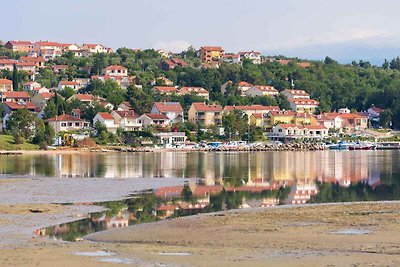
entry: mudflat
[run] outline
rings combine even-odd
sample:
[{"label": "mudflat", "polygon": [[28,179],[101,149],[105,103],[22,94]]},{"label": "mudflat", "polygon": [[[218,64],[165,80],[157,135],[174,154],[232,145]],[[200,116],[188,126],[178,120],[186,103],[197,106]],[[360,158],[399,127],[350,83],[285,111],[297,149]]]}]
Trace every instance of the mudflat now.
[{"label": "mudflat", "polygon": [[88,236],[84,242],[72,243],[51,241],[47,238],[36,238],[12,248],[2,248],[0,255],[0,265],[9,266],[52,266],[57,260],[58,266],[107,266],[124,263],[136,266],[155,266],[159,265],[176,266],[400,266],[400,202],[376,202],[374,203],[355,203],[294,206],[230,211],[221,213],[207,214],[169,220],[100,232]]}]

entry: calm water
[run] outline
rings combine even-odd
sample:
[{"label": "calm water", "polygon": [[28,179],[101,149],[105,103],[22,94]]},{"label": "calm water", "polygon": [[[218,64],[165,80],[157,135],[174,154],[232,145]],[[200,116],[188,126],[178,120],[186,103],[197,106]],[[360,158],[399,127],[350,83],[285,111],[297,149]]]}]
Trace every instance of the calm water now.
[{"label": "calm water", "polygon": [[4,175],[32,175],[60,177],[124,177],[163,177],[196,178],[184,186],[168,187],[138,194],[120,202],[98,203],[108,208],[107,212],[89,214],[86,219],[37,230],[39,234],[70,241],[78,240],[85,235],[94,232],[175,217],[239,208],[266,207],[284,204],[294,205],[308,203],[319,203],[353,201],[400,200],[400,151],[320,151],[318,152],[267,152],[245,153],[207,153],[197,152],[185,153],[175,152],[136,154],[105,154],[26,156],[9,157],[3,158],[4,165],[0,166],[0,172]]}]

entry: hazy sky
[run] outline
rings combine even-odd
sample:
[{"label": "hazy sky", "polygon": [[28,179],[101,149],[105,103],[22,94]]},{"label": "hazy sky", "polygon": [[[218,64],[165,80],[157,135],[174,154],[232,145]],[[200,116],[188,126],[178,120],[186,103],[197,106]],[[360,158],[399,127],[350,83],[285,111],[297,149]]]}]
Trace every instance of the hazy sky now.
[{"label": "hazy sky", "polygon": [[192,45],[197,48],[203,45],[222,45],[226,51],[259,50],[268,55],[280,54],[307,58],[320,59],[328,55],[340,60],[365,59],[378,61],[400,55],[400,15],[400,1],[389,0],[240,0],[69,0],[13,0],[0,3],[1,17],[0,40],[6,41],[11,39],[30,40],[52,40],[61,42],[86,43],[100,43],[115,48],[121,47],[138,48],[161,48],[174,51],[182,50]]}]

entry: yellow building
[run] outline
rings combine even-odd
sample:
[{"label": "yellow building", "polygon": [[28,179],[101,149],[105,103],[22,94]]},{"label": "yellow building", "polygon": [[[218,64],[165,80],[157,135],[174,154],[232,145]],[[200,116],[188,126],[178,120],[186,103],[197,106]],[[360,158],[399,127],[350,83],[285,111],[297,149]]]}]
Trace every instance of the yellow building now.
[{"label": "yellow building", "polygon": [[212,62],[217,61],[221,58],[224,53],[224,51],[222,47],[208,46],[202,46],[200,50],[200,58],[203,63],[205,62],[208,63]]},{"label": "yellow building", "polygon": [[317,120],[311,115],[307,113],[296,113],[290,110],[282,110],[280,111],[272,111],[262,118],[251,118],[251,121],[256,125],[261,123],[261,119],[265,130],[271,130],[274,125],[281,124],[294,124],[299,126],[304,125],[317,125]]},{"label": "yellow building", "polygon": [[222,123],[222,107],[218,105],[206,105],[205,103],[201,102],[196,102],[191,105],[191,106],[188,112],[188,117],[189,121],[196,123],[203,126],[214,125],[221,125]]}]

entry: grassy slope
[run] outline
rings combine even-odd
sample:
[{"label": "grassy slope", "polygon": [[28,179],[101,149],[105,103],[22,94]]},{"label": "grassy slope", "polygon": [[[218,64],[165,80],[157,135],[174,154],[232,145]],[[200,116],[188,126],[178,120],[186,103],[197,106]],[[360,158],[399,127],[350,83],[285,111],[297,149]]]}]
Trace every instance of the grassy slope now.
[{"label": "grassy slope", "polygon": [[32,144],[25,141],[23,144],[16,144],[15,145],[13,136],[9,135],[0,135],[0,150],[35,150],[39,149],[39,146],[37,145]]}]

